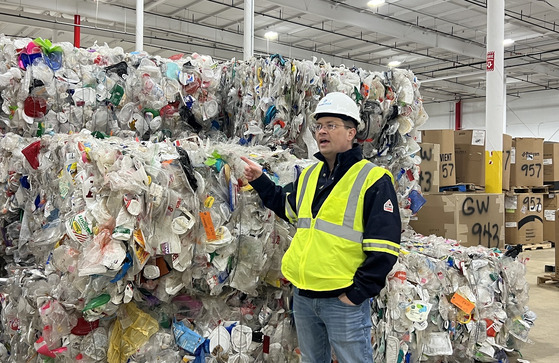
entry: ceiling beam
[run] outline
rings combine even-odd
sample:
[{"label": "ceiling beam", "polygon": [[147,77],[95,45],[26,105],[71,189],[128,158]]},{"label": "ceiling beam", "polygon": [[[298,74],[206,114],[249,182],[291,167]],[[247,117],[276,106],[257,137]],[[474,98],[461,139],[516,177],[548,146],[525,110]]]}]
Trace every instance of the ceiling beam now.
[{"label": "ceiling beam", "polygon": [[165,3],[168,0],[155,0],[148,4],[144,7],[144,11],[146,12],[150,11],[156,7]]},{"label": "ceiling beam", "polygon": [[485,75],[486,73],[485,69],[480,71],[468,72],[466,73],[450,75],[434,78],[429,78],[421,80],[420,79],[421,84],[436,82],[454,78],[469,77],[475,76],[478,77],[481,75]]},{"label": "ceiling beam", "polygon": [[[229,59],[242,57],[243,35],[228,31],[151,14],[144,22],[145,31],[157,35],[145,41],[151,45],[164,44],[164,48],[174,50],[194,48],[187,43],[181,43],[181,37],[192,37],[209,42],[215,43],[215,47],[207,47],[195,45],[196,49],[190,50],[222,59]],[[267,48],[288,58],[303,60],[321,59],[333,65],[344,64],[348,67],[356,67],[371,71],[383,71],[388,68],[364,62],[355,61],[346,57],[323,53],[275,42],[268,42],[261,38],[255,38],[255,53],[267,55]],[[32,14],[28,16],[18,11],[2,10],[0,14],[0,22],[4,21],[25,26],[33,26],[45,29],[50,29],[54,26],[61,30],[72,31],[74,25],[70,22],[62,22],[57,18],[50,15],[42,15]],[[89,34],[96,35],[100,37],[111,38],[117,37],[127,41],[134,41],[135,34],[124,31],[116,31],[121,23],[114,15],[112,19],[104,19],[114,21],[118,25],[114,28],[109,27],[85,26],[82,21],[82,36]],[[169,34],[173,34],[174,41],[170,39]],[[104,3],[103,7],[114,7]]]},{"label": "ceiling beam", "polygon": [[274,0],[275,3],[283,6],[292,8],[303,12],[320,16],[341,23],[362,28],[371,31],[397,38],[404,39],[428,46],[434,48],[439,48],[459,54],[478,59],[485,59],[486,50],[484,46],[479,45],[472,42],[463,40],[427,29],[387,19],[368,11],[359,12],[340,3],[335,5],[328,1],[324,0],[308,0],[304,1],[296,0]]},{"label": "ceiling beam", "polygon": [[[230,6],[226,4],[221,4],[226,7],[224,9],[223,7],[211,13],[208,13],[203,16],[196,19],[196,21],[201,22],[202,22],[207,19],[218,15],[230,8]],[[232,7],[233,9],[235,5],[238,6],[244,2],[244,0],[240,0],[237,4],[231,4],[233,5]],[[242,13],[242,14],[244,18],[244,13]]]},{"label": "ceiling beam", "polygon": [[450,81],[442,80],[443,81],[435,82],[438,86],[430,86],[429,83],[425,84],[421,83],[420,91],[421,93],[425,90],[429,90],[431,88],[439,90],[444,89],[450,90],[452,92],[457,91],[456,93],[472,94],[477,96],[484,97],[486,96],[486,92],[485,88],[474,87],[465,85]]},{"label": "ceiling beam", "polygon": [[167,14],[170,17],[174,16],[181,11],[186,10],[191,6],[194,5],[200,1],[198,0],[194,0],[182,5],[180,9],[173,10],[173,11]]}]

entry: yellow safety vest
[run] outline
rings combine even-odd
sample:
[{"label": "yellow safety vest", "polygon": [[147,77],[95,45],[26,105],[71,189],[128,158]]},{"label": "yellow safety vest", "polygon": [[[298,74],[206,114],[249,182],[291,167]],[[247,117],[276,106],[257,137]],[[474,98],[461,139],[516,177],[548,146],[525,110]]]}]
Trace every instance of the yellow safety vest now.
[{"label": "yellow safety vest", "polygon": [[292,284],[301,289],[317,291],[330,291],[350,286],[353,282],[354,273],[366,258],[364,250],[375,250],[398,255],[399,245],[388,241],[372,240],[363,241],[363,207],[365,191],[386,173],[394,180],[389,171],[366,160],[361,160],[352,166],[334,187],[322,205],[315,218],[312,217],[312,204],[323,162],[319,162],[303,170],[298,183],[296,203],[296,212],[292,210],[287,202],[286,207],[286,215],[294,222],[296,213],[297,231],[289,248],[283,256],[281,270],[283,274]]}]

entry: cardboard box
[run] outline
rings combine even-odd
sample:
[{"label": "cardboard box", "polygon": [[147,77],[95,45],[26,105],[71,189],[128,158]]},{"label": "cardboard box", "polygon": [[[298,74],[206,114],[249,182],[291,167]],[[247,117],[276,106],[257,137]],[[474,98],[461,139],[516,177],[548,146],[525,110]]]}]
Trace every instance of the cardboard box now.
[{"label": "cardboard box", "polygon": [[535,244],[543,242],[543,193],[512,193],[505,196],[505,237],[506,243],[510,245],[517,244]]},{"label": "cardboard box", "polygon": [[485,130],[458,130],[454,131],[456,178],[456,183],[471,183],[480,186],[485,186]]},{"label": "cardboard box", "polygon": [[512,148],[512,136],[505,134],[503,134],[503,165],[502,188],[504,190],[509,190],[510,188],[511,152]]},{"label": "cardboard box", "polygon": [[432,143],[440,145],[440,153],[439,178],[440,186],[447,186],[456,185],[456,179],[454,145],[454,130],[422,130],[420,143]]},{"label": "cardboard box", "polygon": [[422,143],[420,152],[421,159],[419,184],[423,193],[438,193],[440,184],[439,182],[440,152],[440,145],[431,143]]},{"label": "cardboard box", "polygon": [[[555,266],[559,266],[559,248],[556,247],[555,250]],[[556,268],[555,271],[557,277],[559,278],[559,268]]]},{"label": "cardboard box", "polygon": [[481,245],[491,248],[495,247],[502,248],[505,240],[504,221],[504,194],[477,193],[455,193],[451,194],[425,194],[426,203],[410,222],[410,226],[417,232],[427,236],[433,234],[460,241],[463,246]]},{"label": "cardboard box", "polygon": [[544,155],[543,159],[544,177],[544,183],[553,185],[553,189],[559,189],[555,186],[559,186],[559,143],[551,142],[544,142]]},{"label": "cardboard box", "polygon": [[543,186],[543,176],[544,172],[543,167],[543,138],[513,138],[513,147],[511,151],[511,187],[524,187]]},{"label": "cardboard box", "polygon": [[559,194],[551,193],[549,194],[544,194],[543,201],[543,209],[544,207],[543,216],[543,241],[548,241],[556,243],[559,241]]}]

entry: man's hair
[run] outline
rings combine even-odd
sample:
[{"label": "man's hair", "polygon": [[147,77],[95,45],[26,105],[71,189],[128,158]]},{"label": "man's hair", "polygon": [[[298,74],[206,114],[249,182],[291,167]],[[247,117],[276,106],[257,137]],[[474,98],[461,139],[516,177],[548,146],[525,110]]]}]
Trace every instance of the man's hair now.
[{"label": "man's hair", "polygon": [[351,117],[347,116],[347,115],[331,113],[319,113],[314,115],[315,120],[317,120],[322,117],[335,117],[339,118],[343,121],[352,123],[353,127],[357,129],[358,125],[357,121]]}]

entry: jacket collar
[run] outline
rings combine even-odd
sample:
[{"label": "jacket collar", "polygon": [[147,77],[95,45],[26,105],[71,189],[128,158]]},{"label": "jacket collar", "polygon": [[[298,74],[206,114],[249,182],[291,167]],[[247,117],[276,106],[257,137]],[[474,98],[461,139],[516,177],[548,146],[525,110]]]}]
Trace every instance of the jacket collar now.
[{"label": "jacket collar", "polygon": [[[356,143],[354,143],[352,148],[344,152],[337,154],[336,158],[336,162],[335,166],[342,165],[340,166],[345,166],[349,167],[363,159],[362,149],[360,145]],[[325,165],[327,165],[326,160],[323,155],[319,152],[313,155],[319,160],[325,162]]]}]

